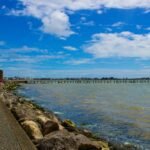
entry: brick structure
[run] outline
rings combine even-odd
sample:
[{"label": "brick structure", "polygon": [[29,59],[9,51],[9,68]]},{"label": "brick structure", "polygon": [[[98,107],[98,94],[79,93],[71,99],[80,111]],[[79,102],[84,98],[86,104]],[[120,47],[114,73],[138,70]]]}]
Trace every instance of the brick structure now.
[{"label": "brick structure", "polygon": [[3,72],[4,71],[0,70],[0,82],[3,82]]}]

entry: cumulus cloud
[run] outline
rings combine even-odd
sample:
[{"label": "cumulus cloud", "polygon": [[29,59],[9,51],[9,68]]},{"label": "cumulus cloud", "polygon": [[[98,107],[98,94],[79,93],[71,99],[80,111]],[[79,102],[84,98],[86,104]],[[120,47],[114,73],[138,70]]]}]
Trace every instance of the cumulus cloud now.
[{"label": "cumulus cloud", "polygon": [[118,57],[126,57],[145,58],[150,58],[150,34],[140,35],[129,32],[123,32],[119,33],[104,33],[94,34],[92,37],[92,39],[88,45],[84,46],[84,51],[93,55],[97,58],[101,58]]},{"label": "cumulus cloud", "polygon": [[70,46],[64,46],[63,48],[70,51],[76,51],[77,49],[77,48]]},{"label": "cumulus cloud", "polygon": [[63,12],[59,11],[55,11],[53,12],[48,16],[44,16],[41,20],[43,24],[42,28],[41,26],[42,31],[46,32],[44,33],[48,33],[61,37],[66,37],[74,33],[74,32],[70,30],[70,28],[69,17]]},{"label": "cumulus cloud", "polygon": [[55,35],[61,37],[67,37],[73,34],[75,34],[74,33],[71,28],[71,24],[69,20],[69,17],[68,12],[74,12],[80,10],[96,10],[97,12],[101,12],[101,8],[103,7],[110,8],[129,9],[136,8],[144,8],[149,11],[150,5],[149,0],[125,0],[127,1],[119,0],[95,0],[97,1],[91,0],[17,0],[22,3],[24,7],[23,8],[22,10],[12,10],[9,14],[20,16],[19,15],[31,16],[34,17],[38,19],[42,22],[42,26],[41,29],[46,33]]}]

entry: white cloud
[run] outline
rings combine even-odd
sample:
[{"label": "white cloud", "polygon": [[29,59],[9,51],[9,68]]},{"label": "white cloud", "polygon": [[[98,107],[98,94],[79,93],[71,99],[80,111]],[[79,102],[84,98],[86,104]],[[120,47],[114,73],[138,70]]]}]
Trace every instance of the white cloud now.
[{"label": "white cloud", "polygon": [[48,33],[61,37],[66,37],[72,35],[70,34],[74,34],[74,32],[70,30],[70,26],[69,17],[63,12],[59,11],[56,11],[52,12],[49,16],[45,16],[41,19],[43,24],[44,25],[40,28],[46,33]]},{"label": "white cloud", "polygon": [[112,27],[119,27],[124,25],[126,23],[122,22],[117,22],[113,24],[112,23]]},{"label": "white cloud", "polygon": [[95,56],[93,57],[99,58],[118,57],[125,57],[150,58],[150,34],[140,35],[129,32],[123,32],[119,33],[104,33],[96,34],[92,36],[92,39],[88,45],[84,46],[85,53],[86,52],[91,54]]},{"label": "white cloud", "polygon": [[111,32],[112,32],[112,29],[108,27],[107,26],[106,31]]},{"label": "white cloud", "polygon": [[[58,59],[63,58],[67,55],[63,54],[53,53],[48,52],[50,51],[46,49],[41,49],[33,47],[23,46],[21,47],[16,48],[12,48],[4,49],[0,48],[0,62],[7,63],[16,62],[31,63],[35,63],[49,60],[54,59]],[[34,55],[34,60],[33,57],[33,53]],[[31,54],[32,52],[32,56]]]},{"label": "white cloud", "polygon": [[89,21],[81,23],[86,26],[94,26],[95,24],[95,22],[93,21]]},{"label": "white cloud", "polygon": [[64,46],[63,48],[70,51],[76,51],[77,49],[77,48],[70,46]]},{"label": "white cloud", "polygon": [[19,48],[13,48],[9,49],[9,51],[14,52],[24,53],[29,52],[37,52],[46,53],[49,51],[46,49],[41,49],[33,47],[29,47],[25,45]]},{"label": "white cloud", "polygon": [[19,16],[20,15],[32,16],[42,21],[42,25],[41,29],[46,33],[55,35],[61,37],[65,37],[65,38],[73,34],[75,34],[74,33],[71,28],[71,24],[69,20],[68,12],[72,12],[72,13],[79,10],[94,10],[94,9],[99,13],[101,13],[101,9],[102,7],[111,8],[127,9],[138,8],[143,8],[148,9],[150,8],[150,4],[149,0],[100,0],[51,0],[17,0],[21,2],[24,6],[23,10],[12,10],[9,14],[15,15]]},{"label": "white cloud", "polygon": [[92,21],[87,21],[87,18],[85,17],[81,17],[80,22],[80,24],[87,26],[94,26],[95,24],[95,22],[91,20]]},{"label": "white cloud", "polygon": [[93,63],[93,59],[84,58],[84,59],[73,60],[69,60],[64,63],[66,64],[77,65],[86,64]]}]

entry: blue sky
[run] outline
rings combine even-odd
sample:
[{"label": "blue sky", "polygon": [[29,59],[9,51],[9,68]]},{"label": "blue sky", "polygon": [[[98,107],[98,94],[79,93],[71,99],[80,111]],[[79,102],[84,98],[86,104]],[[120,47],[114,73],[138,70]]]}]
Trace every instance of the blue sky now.
[{"label": "blue sky", "polygon": [[0,66],[5,72],[6,76],[42,77],[101,77],[103,76],[108,77],[112,76],[119,77],[150,77],[150,4],[149,0],[128,0],[124,1],[120,0],[41,0],[0,0]]}]

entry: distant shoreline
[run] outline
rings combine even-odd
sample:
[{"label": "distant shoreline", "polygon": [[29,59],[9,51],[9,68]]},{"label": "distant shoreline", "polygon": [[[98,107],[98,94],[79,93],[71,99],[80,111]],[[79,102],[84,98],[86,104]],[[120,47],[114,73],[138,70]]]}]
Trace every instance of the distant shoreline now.
[{"label": "distant shoreline", "polygon": [[135,78],[131,79],[127,78],[121,78],[123,79],[119,78],[58,78],[60,79],[52,78],[27,78],[29,79],[23,78],[11,78],[8,80],[5,81],[17,82],[15,83],[35,84],[38,83],[44,84],[49,83],[150,83],[150,78]]}]

